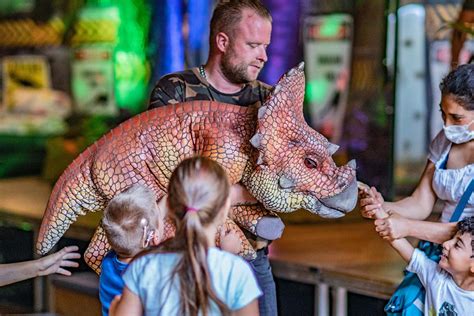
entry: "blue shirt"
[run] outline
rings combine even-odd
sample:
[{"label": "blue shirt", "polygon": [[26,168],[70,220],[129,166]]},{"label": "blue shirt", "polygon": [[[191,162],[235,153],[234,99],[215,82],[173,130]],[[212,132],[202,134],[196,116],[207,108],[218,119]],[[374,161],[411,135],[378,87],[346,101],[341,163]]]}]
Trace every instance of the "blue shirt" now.
[{"label": "blue shirt", "polygon": [[[128,289],[139,296],[145,315],[164,315],[168,316],[179,315],[180,298],[179,293],[179,282],[177,278],[171,280],[171,274],[179,259],[180,254],[174,253],[147,254],[133,261],[122,277]],[[257,283],[249,264],[241,258],[217,248],[209,248],[207,259],[212,287],[216,294],[230,310],[234,311],[244,307],[260,296],[262,293]],[[220,315],[219,309],[215,303],[211,301],[209,315]]]},{"label": "blue shirt", "polygon": [[119,261],[116,253],[112,250],[105,256],[102,262],[100,278],[99,279],[99,295],[100,301],[102,305],[102,315],[108,316],[110,304],[114,297],[121,294],[123,290],[124,286],[124,282],[122,278],[122,274],[129,264]]}]

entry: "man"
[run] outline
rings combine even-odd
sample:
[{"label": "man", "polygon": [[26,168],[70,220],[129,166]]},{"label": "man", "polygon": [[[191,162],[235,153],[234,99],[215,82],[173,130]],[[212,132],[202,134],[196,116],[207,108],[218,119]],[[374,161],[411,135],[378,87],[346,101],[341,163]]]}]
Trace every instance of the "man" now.
[{"label": "man", "polygon": [[[161,78],[152,91],[149,106],[149,110],[164,105],[196,100],[209,100],[242,106],[259,105],[263,103],[272,88],[266,84],[256,80],[267,59],[266,48],[270,43],[272,20],[268,10],[257,0],[232,0],[227,2],[218,4],[215,9],[211,20],[210,43],[210,49],[207,63],[202,66],[167,75]],[[260,240],[257,244],[257,258],[250,262],[254,270],[260,286],[264,294],[259,300],[260,315],[277,315],[275,286],[268,258],[267,242]],[[244,200],[251,201],[256,201],[242,186],[234,186],[232,194]]]}]

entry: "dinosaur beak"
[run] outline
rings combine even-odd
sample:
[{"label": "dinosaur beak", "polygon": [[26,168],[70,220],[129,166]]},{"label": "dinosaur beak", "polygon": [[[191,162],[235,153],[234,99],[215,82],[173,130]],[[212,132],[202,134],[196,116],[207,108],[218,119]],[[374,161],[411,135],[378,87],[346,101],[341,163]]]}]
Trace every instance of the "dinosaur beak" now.
[{"label": "dinosaur beak", "polygon": [[338,194],[334,196],[319,200],[323,204],[319,213],[323,218],[325,214],[334,213],[338,217],[337,215],[341,214],[341,216],[351,211],[355,208],[357,201],[358,192],[357,187],[357,182],[354,176],[354,180],[347,186],[345,190]]}]

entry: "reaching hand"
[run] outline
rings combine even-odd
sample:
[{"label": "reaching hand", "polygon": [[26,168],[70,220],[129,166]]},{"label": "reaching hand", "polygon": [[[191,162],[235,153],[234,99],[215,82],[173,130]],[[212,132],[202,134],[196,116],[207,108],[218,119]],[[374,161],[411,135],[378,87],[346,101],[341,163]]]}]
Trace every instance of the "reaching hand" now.
[{"label": "reaching hand", "polygon": [[368,218],[372,219],[376,218],[374,213],[378,210],[383,210],[383,206],[384,200],[381,194],[377,191],[375,187],[369,187],[361,183],[358,185],[359,191],[359,196],[362,216]]},{"label": "reaching hand", "polygon": [[406,237],[408,234],[406,219],[393,211],[389,210],[388,213],[389,216],[385,218],[375,220],[374,224],[376,225],[375,229],[381,237],[385,240],[393,241],[393,240]]},{"label": "reaching hand", "polygon": [[54,273],[70,276],[71,272],[67,270],[63,269],[63,267],[78,267],[79,263],[69,260],[72,259],[78,259],[82,256],[76,252],[80,249],[76,246],[68,246],[55,253],[49,255],[41,258],[37,260],[39,265],[39,271],[38,275],[41,276],[48,275]]},{"label": "reaching hand", "polygon": [[230,230],[226,231],[225,227],[223,227],[220,232],[220,248],[225,251],[235,254],[237,254],[242,250],[241,241],[239,237],[239,233],[234,230]]}]

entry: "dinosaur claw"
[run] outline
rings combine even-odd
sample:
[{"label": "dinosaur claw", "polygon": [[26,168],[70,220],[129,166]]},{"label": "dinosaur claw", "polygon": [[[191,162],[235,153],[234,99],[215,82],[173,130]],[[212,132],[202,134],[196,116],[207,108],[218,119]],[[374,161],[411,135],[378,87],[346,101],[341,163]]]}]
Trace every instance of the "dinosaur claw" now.
[{"label": "dinosaur claw", "polygon": [[259,108],[258,111],[258,119],[262,119],[266,112],[267,108],[266,106],[263,106]]},{"label": "dinosaur claw", "polygon": [[277,94],[281,89],[281,85],[277,84],[274,89],[273,92],[273,94]]},{"label": "dinosaur claw", "polygon": [[250,139],[250,143],[251,143],[253,147],[257,148],[257,149],[261,147],[261,145],[262,135],[257,133]]},{"label": "dinosaur claw", "polygon": [[298,69],[300,70],[303,70],[304,68],[304,61],[303,61],[298,65]]}]

